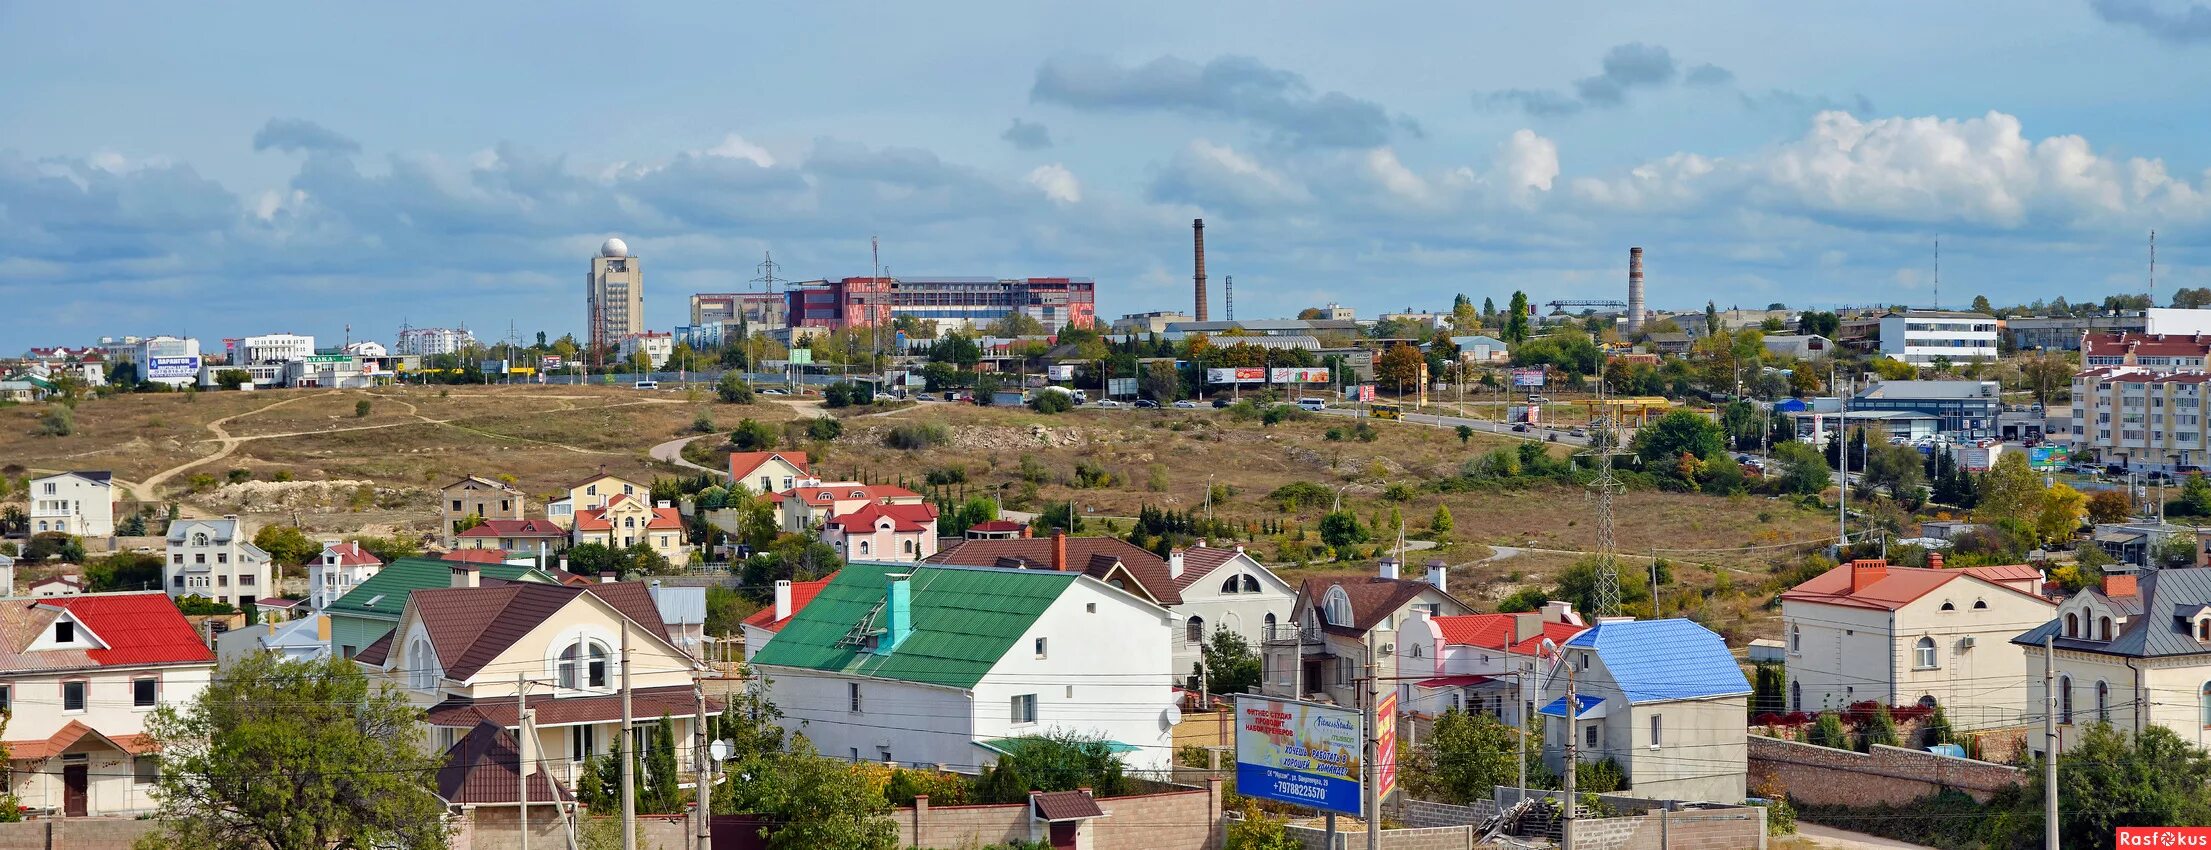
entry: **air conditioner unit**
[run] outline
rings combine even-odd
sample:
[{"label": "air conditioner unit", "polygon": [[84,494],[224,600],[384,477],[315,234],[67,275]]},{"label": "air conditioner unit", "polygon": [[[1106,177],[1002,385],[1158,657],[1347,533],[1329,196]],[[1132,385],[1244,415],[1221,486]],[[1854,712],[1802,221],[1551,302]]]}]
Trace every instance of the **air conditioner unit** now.
[{"label": "air conditioner unit", "polygon": [[1976,644],[1977,637],[1972,636],[1967,636],[1960,639],[1957,646],[1961,650],[1971,650]]}]

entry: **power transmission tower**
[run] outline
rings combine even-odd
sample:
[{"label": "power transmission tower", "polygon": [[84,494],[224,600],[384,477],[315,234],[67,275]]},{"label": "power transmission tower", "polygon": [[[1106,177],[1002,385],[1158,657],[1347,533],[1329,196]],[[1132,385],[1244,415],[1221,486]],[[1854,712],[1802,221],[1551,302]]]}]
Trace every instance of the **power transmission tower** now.
[{"label": "power transmission tower", "polygon": [[761,275],[750,281],[762,284],[762,292],[772,294],[776,291],[776,285],[787,281],[776,276],[776,272],[780,269],[780,265],[773,261],[771,252],[764,251],[764,259],[762,263],[756,265],[756,270]]},{"label": "power transmission tower", "polygon": [[1596,457],[1598,473],[1591,485],[1597,493],[1598,560],[1593,613],[1600,616],[1619,614],[1620,600],[1614,517],[1614,498],[1625,487],[1614,475],[1612,459],[1617,450],[1614,426],[1617,412],[1609,402],[1600,362],[1598,377],[1598,415],[1591,424],[1590,445],[1583,453]]}]

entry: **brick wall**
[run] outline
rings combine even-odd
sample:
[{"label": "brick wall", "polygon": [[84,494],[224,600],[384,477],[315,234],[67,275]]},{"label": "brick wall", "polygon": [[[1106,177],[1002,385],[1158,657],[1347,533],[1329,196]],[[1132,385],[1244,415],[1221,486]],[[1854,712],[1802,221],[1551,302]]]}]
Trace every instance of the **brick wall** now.
[{"label": "brick wall", "polygon": [[[1096,850],[1217,850],[1222,839],[1221,788],[1219,780],[1209,780],[1204,788],[1188,788],[1101,799],[1097,802],[1107,816],[1087,822],[1088,845]],[[932,806],[921,796],[914,807],[893,810],[893,818],[899,823],[901,847],[958,848],[1043,839],[1042,823],[1033,822],[1028,804]],[[1172,788],[1161,783],[1137,783],[1143,787]]]},{"label": "brick wall", "polygon": [[2020,783],[2023,775],[2013,767],[1879,745],[1870,753],[1858,753],[1756,736],[1749,736],[1749,786],[1770,793],[1785,793],[1793,800],[1816,805],[1900,805],[1947,788],[1955,788],[1985,802],[1999,790]]},{"label": "brick wall", "polygon": [[1029,805],[1025,803],[989,805],[931,806],[924,795],[918,797],[914,807],[894,809],[892,815],[899,825],[899,847],[958,848],[1028,841],[1032,840]]},{"label": "brick wall", "polygon": [[[1457,826],[1414,829],[1387,829],[1380,832],[1378,846],[1384,850],[1464,850],[1470,846],[1473,839],[1473,827]],[[1330,848],[1325,839],[1325,829],[1295,825],[1285,825],[1286,832],[1306,850],[1352,850],[1365,847],[1365,833],[1362,827],[1339,832],[1334,847]]]},{"label": "brick wall", "polygon": [[[510,807],[483,807],[469,810],[465,816],[455,819],[450,837],[450,850],[515,850],[520,847],[518,824],[514,809]],[[685,850],[695,844],[694,828],[686,815],[640,815],[636,829],[639,850]],[[565,816],[555,814],[550,807],[533,806],[529,826],[530,846],[534,848],[567,848],[570,826]]]},{"label": "brick wall", "polygon": [[116,818],[79,818],[0,823],[0,850],[109,850],[113,848],[128,848],[142,836],[154,830],[157,826],[153,821]]}]

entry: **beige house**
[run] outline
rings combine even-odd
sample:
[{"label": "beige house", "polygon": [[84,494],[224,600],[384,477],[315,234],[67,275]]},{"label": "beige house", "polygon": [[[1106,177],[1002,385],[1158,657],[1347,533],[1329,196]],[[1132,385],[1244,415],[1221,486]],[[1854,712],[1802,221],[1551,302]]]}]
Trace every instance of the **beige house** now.
[{"label": "beige house", "polygon": [[762,495],[789,490],[812,478],[807,453],[795,451],[765,451],[761,452],[733,452],[729,459],[730,476],[734,484],[756,495]]},{"label": "beige house", "polygon": [[457,536],[471,516],[488,519],[520,519],[524,518],[525,500],[523,492],[508,484],[474,475],[470,475],[440,488],[440,527],[444,545],[449,548],[457,546]]},{"label": "beige house", "polygon": [[687,563],[690,553],[685,541],[683,519],[672,505],[649,506],[640,496],[616,495],[605,506],[578,512],[572,535],[575,544],[599,543],[613,549],[621,549],[642,543],[674,564]]},{"label": "beige house", "polygon": [[625,495],[634,498],[646,498],[650,488],[607,473],[602,470],[592,476],[570,486],[564,495],[547,503],[547,519],[562,529],[572,529],[575,513],[604,507],[614,496]]},{"label": "beige house", "polygon": [[[2108,576],[2102,588],[2085,589],[2059,604],[2052,619],[2019,635],[2011,642],[2024,652],[2024,713],[2040,716],[2046,704],[2042,676],[2045,638],[2053,644],[2060,750],[2071,748],[2088,724],[2107,721],[2122,730],[2139,731],[2152,724],[2165,726],[2186,740],[2211,750],[2211,567],[2156,570],[2136,576]],[[2029,735],[2028,746],[2038,753],[2043,750],[2040,735]]]},{"label": "beige house", "polygon": [[[484,721],[511,732],[518,729],[517,687],[523,687],[533,720],[524,734],[552,778],[571,789],[586,760],[607,753],[619,735],[625,634],[636,741],[627,750],[640,753],[663,713],[675,724],[679,770],[690,770],[690,738],[698,708],[692,675],[697,661],[671,641],[646,584],[631,582],[569,586],[523,582],[481,582],[475,565],[453,564],[451,586],[412,592],[396,627],[354,658],[371,673],[402,689],[432,729],[426,745],[445,753]],[[709,701],[708,711],[720,711],[719,699]]]},{"label": "beige house", "polygon": [[2028,669],[2022,650],[2010,638],[2048,621],[2057,605],[2034,592],[2043,580],[2037,569],[2019,565],[1954,569],[1897,567],[1878,560],[1861,560],[1836,567],[1781,595],[1789,711],[1840,710],[1857,701],[1875,700],[1888,705],[1940,704],[1954,726],[1964,729],[2017,725],[2036,712],[2024,711]]},{"label": "beige house", "polygon": [[[1687,619],[1637,620],[1604,618],[1560,645],[1562,662],[1543,676],[1544,757],[1552,770],[1565,770],[1568,735],[1575,739],[1577,761],[1614,761],[1626,774],[1628,793],[1649,799],[1736,802],[1746,797],[1747,745],[1743,725],[1751,688],[1721,637]],[[1576,710],[1568,721],[1566,676],[1574,676]]]},{"label": "beige house", "polygon": [[1371,659],[1379,655],[1378,674],[1388,678],[1398,675],[1395,632],[1416,616],[1453,616],[1473,613],[1475,609],[1445,592],[1442,571],[1432,572],[1429,581],[1398,579],[1398,562],[1384,558],[1377,576],[1308,578],[1303,581],[1288,620],[1268,627],[1262,649],[1262,692],[1269,696],[1326,701],[1348,706],[1360,704],[1360,677],[1365,676]]},{"label": "beige house", "polygon": [[848,513],[839,515],[826,523],[820,538],[833,547],[845,560],[878,560],[917,562],[936,554],[938,539],[938,515],[935,506],[927,504],[880,504],[870,503]]}]

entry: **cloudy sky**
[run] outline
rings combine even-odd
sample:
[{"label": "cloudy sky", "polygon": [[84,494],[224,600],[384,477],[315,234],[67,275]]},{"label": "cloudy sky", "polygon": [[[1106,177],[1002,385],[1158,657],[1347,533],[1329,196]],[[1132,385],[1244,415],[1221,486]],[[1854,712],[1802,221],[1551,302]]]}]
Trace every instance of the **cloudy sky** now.
[{"label": "cloudy sky", "polygon": [[486,336],[581,331],[586,260],[606,236],[622,235],[645,262],[650,325],[682,323],[688,292],[745,289],[766,250],[797,279],[866,274],[872,235],[893,275],[1094,276],[1103,315],[1189,306],[1189,219],[1207,219],[1211,277],[1236,276],[1238,316],[1266,317],[1333,300],[1369,313],[1528,290],[1537,299],[1623,297],[1626,247],[1647,248],[1653,306],[1932,302],[1933,243],[1941,239],[1942,302],[2097,296],[2146,286],[2146,234],[2159,230],[2158,290],[2210,284],[2211,3],[2200,0],[2010,0],[2006,2],[1797,4],[1742,2],[1484,4],[667,2],[621,12],[591,4],[0,4],[0,297],[0,352],[112,334],[189,333],[208,339],[282,330],[389,340],[399,324],[471,326]]}]

